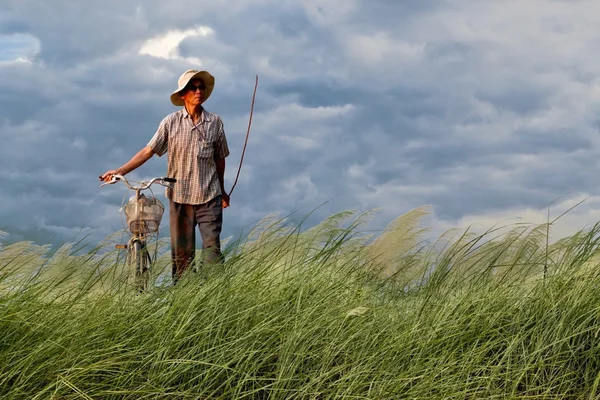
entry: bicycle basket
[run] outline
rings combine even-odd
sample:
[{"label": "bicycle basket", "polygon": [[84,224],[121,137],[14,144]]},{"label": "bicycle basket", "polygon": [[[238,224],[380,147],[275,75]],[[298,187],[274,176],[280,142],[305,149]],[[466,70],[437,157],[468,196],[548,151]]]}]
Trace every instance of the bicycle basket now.
[{"label": "bicycle basket", "polygon": [[164,206],[156,197],[147,197],[141,193],[138,201],[136,201],[134,195],[124,207],[127,226],[132,234],[147,234],[157,232],[164,212]]}]

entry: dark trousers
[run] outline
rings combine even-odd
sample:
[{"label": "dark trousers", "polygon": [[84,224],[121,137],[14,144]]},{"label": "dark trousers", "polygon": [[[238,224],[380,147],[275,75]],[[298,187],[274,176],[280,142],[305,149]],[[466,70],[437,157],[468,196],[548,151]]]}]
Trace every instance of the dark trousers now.
[{"label": "dark trousers", "polygon": [[172,277],[176,282],[189,267],[194,267],[195,247],[195,227],[198,225],[202,240],[203,258],[201,263],[223,263],[223,258],[220,248],[220,236],[223,216],[222,207],[222,199],[220,195],[204,204],[194,205],[176,203],[170,200],[170,224],[172,267]]}]

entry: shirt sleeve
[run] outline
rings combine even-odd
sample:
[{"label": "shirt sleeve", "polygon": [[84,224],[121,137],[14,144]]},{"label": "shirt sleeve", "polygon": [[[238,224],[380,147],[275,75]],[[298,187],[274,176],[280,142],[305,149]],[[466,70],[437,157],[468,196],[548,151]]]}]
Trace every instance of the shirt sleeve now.
[{"label": "shirt sleeve", "polygon": [[169,133],[167,117],[165,117],[161,122],[156,132],[150,141],[147,145],[149,147],[159,156],[164,155],[168,150],[168,139]]},{"label": "shirt sleeve", "polygon": [[230,153],[227,142],[224,130],[224,126],[222,121],[219,117],[218,124],[218,130],[217,139],[215,143],[215,159],[223,159],[227,157]]}]

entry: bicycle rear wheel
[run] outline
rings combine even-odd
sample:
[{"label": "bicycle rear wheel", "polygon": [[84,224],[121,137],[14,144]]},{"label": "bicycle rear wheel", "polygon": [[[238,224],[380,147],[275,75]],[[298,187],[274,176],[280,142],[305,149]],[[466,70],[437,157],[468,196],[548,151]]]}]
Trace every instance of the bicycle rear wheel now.
[{"label": "bicycle rear wheel", "polygon": [[140,241],[136,240],[129,247],[129,271],[130,275],[133,279],[133,284],[137,291],[142,292],[147,290],[150,276],[149,265],[149,255],[145,244]]}]

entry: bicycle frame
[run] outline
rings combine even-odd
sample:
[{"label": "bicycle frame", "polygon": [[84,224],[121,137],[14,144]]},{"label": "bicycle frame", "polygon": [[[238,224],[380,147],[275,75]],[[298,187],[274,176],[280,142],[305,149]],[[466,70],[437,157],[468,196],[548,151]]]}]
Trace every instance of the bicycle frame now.
[{"label": "bicycle frame", "polygon": [[[148,283],[152,258],[147,249],[146,239],[148,235],[143,232],[131,232],[128,226],[127,230],[131,236],[126,245],[116,245],[116,249],[127,249],[127,258],[126,262],[130,270],[130,278],[133,278],[133,283],[139,291],[143,291],[147,290]],[[103,183],[100,187],[121,181],[131,190],[135,190],[135,195],[134,199],[136,204],[140,202],[142,191],[149,189],[153,184],[157,183],[163,186],[172,188],[172,184],[176,182],[175,178],[160,177],[154,178],[147,182],[142,181],[138,186],[131,185],[123,175],[115,174],[110,182]]]}]

